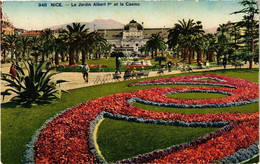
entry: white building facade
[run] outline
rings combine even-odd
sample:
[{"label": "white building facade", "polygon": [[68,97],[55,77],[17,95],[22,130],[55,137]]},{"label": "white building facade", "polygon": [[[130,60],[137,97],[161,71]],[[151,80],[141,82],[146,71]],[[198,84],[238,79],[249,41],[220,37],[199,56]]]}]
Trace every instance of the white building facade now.
[{"label": "white building facade", "polygon": [[[151,36],[152,33],[162,32],[167,33],[168,29],[164,28],[165,29],[160,28],[156,28],[144,29],[143,26],[143,22],[142,25],[138,23],[134,20],[133,20],[126,24],[123,29],[102,29],[98,30],[98,32],[103,33],[108,42],[111,46],[113,52],[113,50],[122,52],[126,54],[127,56],[132,55],[134,56],[142,53],[140,51],[142,46],[144,46]],[[168,38],[165,34],[164,38]]]}]

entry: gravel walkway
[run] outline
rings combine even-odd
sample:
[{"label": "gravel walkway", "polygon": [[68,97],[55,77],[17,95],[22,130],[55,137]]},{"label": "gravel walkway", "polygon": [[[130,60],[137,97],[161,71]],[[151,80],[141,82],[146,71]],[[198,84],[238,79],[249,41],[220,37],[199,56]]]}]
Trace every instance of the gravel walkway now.
[{"label": "gravel walkway", "polygon": [[[99,85],[104,83],[122,81],[124,80],[123,77],[117,80],[113,80],[112,77],[113,72],[92,73],[89,73],[89,83],[85,83],[84,79],[83,78],[82,73],[78,72],[63,72],[65,73],[61,73],[54,76],[53,79],[57,80],[60,79],[67,80],[68,82],[61,84],[60,83],[60,88],[66,90],[74,89],[79,88],[95,85]],[[1,67],[1,72],[5,73],[9,73],[10,64],[2,64]],[[194,72],[199,72],[211,70],[216,70],[223,69],[223,67],[214,67],[216,68],[204,69],[196,69],[192,71]],[[7,86],[7,82],[1,80],[1,92],[8,88]],[[1,97],[1,103],[4,103],[10,101],[10,98],[14,96],[12,95],[8,96],[7,95],[3,101],[2,96]],[[171,71],[173,72],[164,71],[164,75],[181,73],[181,71],[177,70]],[[150,77],[158,76],[157,71],[150,71],[149,76]],[[234,66],[227,65],[227,69],[232,68],[234,68]],[[248,65],[246,65],[241,68],[248,68]],[[258,68],[258,65],[253,65],[254,68]],[[124,73],[122,72],[121,77]]]}]

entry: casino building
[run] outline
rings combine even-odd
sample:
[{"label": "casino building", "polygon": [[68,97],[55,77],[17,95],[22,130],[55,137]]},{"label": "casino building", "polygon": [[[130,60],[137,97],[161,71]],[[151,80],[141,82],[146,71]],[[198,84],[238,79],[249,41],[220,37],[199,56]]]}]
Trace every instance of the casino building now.
[{"label": "casino building", "polygon": [[125,25],[123,29],[102,29],[96,30],[101,33],[102,33],[107,40],[110,45],[111,45],[112,49],[112,50],[124,52],[127,55],[131,55],[135,56],[136,55],[141,54],[140,49],[144,46],[151,36],[153,34],[158,33],[160,32],[162,37],[167,41],[168,32],[169,28],[144,28],[144,23],[141,24],[137,23],[134,19],[127,24]]}]

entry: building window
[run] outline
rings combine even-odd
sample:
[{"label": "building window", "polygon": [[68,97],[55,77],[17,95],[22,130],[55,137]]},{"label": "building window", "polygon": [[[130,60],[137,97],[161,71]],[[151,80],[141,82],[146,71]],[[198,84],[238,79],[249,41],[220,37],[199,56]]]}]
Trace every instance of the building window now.
[{"label": "building window", "polygon": [[125,45],[128,47],[129,47],[129,45]]},{"label": "building window", "polygon": [[138,47],[138,44],[135,45]]}]

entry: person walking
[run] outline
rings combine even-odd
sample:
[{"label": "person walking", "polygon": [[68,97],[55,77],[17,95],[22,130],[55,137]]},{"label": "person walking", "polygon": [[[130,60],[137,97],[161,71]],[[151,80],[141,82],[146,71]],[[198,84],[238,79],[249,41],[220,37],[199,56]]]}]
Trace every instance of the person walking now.
[{"label": "person walking", "polygon": [[84,79],[87,84],[88,82],[88,76],[90,68],[89,67],[87,64],[84,64],[82,72],[83,74],[83,79]]},{"label": "person walking", "polygon": [[168,72],[172,72],[171,71],[172,62],[170,61],[169,60],[167,64],[168,68]]},{"label": "person walking", "polygon": [[227,62],[227,58],[225,56],[223,59],[223,64],[225,70],[226,68]]}]

